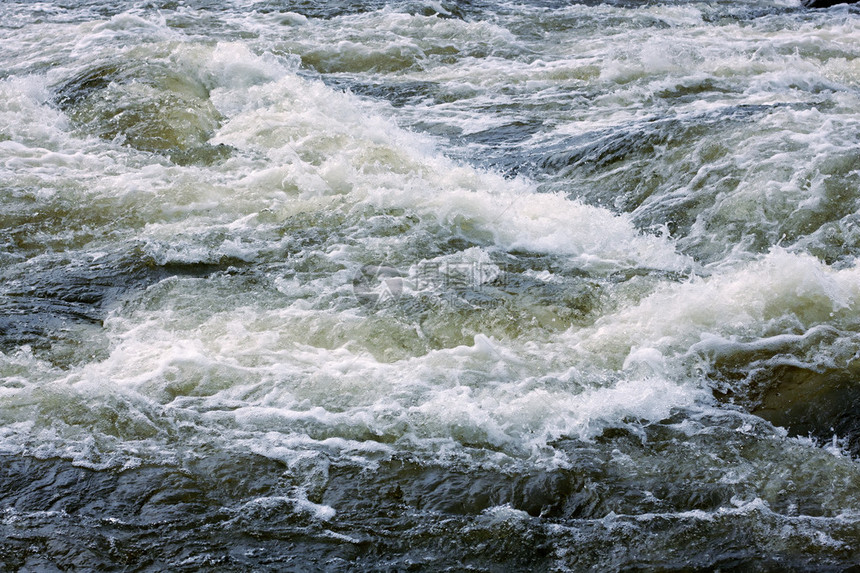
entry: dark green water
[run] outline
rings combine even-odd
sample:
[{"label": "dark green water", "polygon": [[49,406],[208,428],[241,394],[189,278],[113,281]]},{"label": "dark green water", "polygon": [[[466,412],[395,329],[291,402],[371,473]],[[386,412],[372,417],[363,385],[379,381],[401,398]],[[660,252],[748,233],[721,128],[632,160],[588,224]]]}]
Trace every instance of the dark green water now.
[{"label": "dark green water", "polygon": [[547,2],[2,2],[0,18],[0,571],[850,571],[860,560],[860,268],[860,9],[847,6],[807,11],[796,0]]}]

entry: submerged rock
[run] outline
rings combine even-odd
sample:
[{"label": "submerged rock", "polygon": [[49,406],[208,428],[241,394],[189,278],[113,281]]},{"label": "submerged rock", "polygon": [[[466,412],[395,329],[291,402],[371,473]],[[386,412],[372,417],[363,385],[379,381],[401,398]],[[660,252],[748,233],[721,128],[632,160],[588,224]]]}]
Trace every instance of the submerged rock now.
[{"label": "submerged rock", "polygon": [[835,438],[842,441],[851,455],[860,456],[860,374],[856,368],[821,372],[789,366],[776,369],[773,373],[774,382],[762,396],[759,404],[751,411],[778,426],[785,427],[793,435],[811,437],[825,444]]},{"label": "submerged rock", "polygon": [[777,426],[787,429],[791,435],[812,438],[822,443],[830,443],[836,436],[851,454],[860,456],[860,367],[857,363],[857,341],[850,334],[824,326],[811,329],[803,335],[781,335],[750,343],[736,343],[712,355],[714,371],[710,374],[717,385],[716,395],[719,400],[739,405]]},{"label": "submerged rock", "polygon": [[165,63],[133,60],[122,64],[109,64],[87,69],[58,87],[56,91],[56,102],[82,130],[104,139],[117,141],[139,150],[167,155],[176,163],[183,165],[199,162],[211,163],[230,155],[227,146],[213,146],[207,143],[220,124],[221,116],[209,99],[208,89],[199,81],[171,68]]},{"label": "submerged rock", "polygon": [[25,265],[11,268],[0,274],[4,284],[0,291],[0,352],[12,352],[24,346],[57,366],[68,366],[104,357],[108,343],[103,331],[103,320],[109,311],[128,291],[145,288],[169,277],[206,277],[242,262],[226,258],[222,264],[196,263],[178,263],[158,264],[135,249],[131,251],[109,254],[94,261],[85,259],[71,260],[59,257],[39,267]]}]

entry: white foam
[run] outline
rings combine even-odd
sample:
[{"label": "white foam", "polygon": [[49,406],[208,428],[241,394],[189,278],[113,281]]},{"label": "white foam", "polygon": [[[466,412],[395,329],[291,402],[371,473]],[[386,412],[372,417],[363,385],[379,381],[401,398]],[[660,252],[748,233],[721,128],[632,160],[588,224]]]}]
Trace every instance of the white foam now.
[{"label": "white foam", "polygon": [[291,512],[307,514],[320,521],[330,521],[336,514],[336,510],[329,506],[314,503],[301,496],[295,497],[281,496],[258,497],[246,503],[236,511],[238,517],[248,514],[256,516],[274,513]]},{"label": "white foam", "polygon": [[162,15],[147,18],[131,11],[118,14],[105,21],[97,21],[81,25],[75,37],[75,43],[70,55],[74,58],[78,58],[86,60],[92,57],[93,51],[97,53],[107,47],[114,49],[118,46],[131,46],[145,42],[157,42],[178,39],[178,35],[171,31]]},{"label": "white foam", "polygon": [[[583,204],[558,194],[537,194],[526,186],[503,183],[500,178],[496,182],[499,192],[492,192],[489,180],[477,189],[456,188],[453,181],[447,185],[450,190],[440,189],[430,196],[426,193],[417,193],[412,189],[382,189],[370,192],[370,201],[379,208],[408,207],[426,212],[447,228],[452,228],[476,238],[489,237],[492,243],[505,250],[572,256],[573,264],[595,272],[604,272],[633,266],[681,271],[691,265],[691,261],[676,253],[670,241],[660,237],[640,234],[627,217],[612,214],[608,210]],[[495,177],[486,173],[487,180]]]},{"label": "white foam", "polygon": [[69,127],[67,118],[49,105],[50,93],[45,79],[37,76],[11,77],[0,79],[0,121],[2,121],[2,133],[11,140],[0,142],[4,153],[29,156],[46,154],[51,150],[56,150],[62,140],[62,132]]},{"label": "white foam", "polygon": [[[198,443],[241,447],[291,464],[312,450],[371,459],[414,448],[435,452],[480,449],[561,465],[564,455],[548,446],[558,438],[592,439],[609,427],[664,419],[678,409],[694,409],[710,402],[710,393],[686,367],[691,355],[717,352],[728,344],[777,344],[770,327],[787,319],[807,332],[824,323],[849,326],[856,322],[860,277],[855,267],[835,271],[814,258],[777,249],[754,262],[731,259],[706,278],[664,283],[655,293],[604,316],[590,327],[502,340],[484,332],[467,332],[470,342],[447,348],[426,346],[418,325],[356,307],[350,291],[353,269],[406,243],[398,233],[379,237],[367,232],[368,215],[401,217],[432,239],[465,238],[475,246],[450,254],[419,254],[403,268],[428,263],[482,265],[481,285],[499,276],[493,257],[500,252],[543,254],[604,281],[606,273],[628,269],[701,270],[665,236],[642,233],[630,217],[570,199],[570,193],[539,193],[533,180],[509,178],[447,159],[435,140],[398,127],[396,117],[442,118],[466,135],[504,124],[509,118],[480,110],[511,105],[563,87],[609,95],[584,99],[585,107],[548,108],[547,123],[559,125],[551,135],[574,135],[652,117],[643,107],[659,90],[734,77],[750,80],[749,103],[791,103],[795,86],[853,84],[859,71],[850,60],[800,65],[803,57],[773,47],[756,53],[758,40],[790,32],[730,23],[704,36],[694,7],[648,6],[645,16],[670,24],[670,29],[627,30],[611,52],[585,35],[562,38],[537,57],[499,24],[398,14],[391,10],[324,20],[281,14],[233,14],[228,17],[263,31],[256,38],[220,43],[196,42],[162,20],[132,12],[72,28],[56,68],[47,77],[13,75],[0,81],[0,150],[4,176],[25,178],[42,202],[63,191],[69,204],[105,206],[117,216],[105,242],[137,249],[154,264],[243,261],[280,275],[248,292],[237,292],[231,277],[170,279],[134,293],[105,320],[108,357],[62,371],[28,353],[2,357],[3,444],[47,457],[61,455],[93,468],[122,467],[179,454],[170,431],[189,431]],[[204,83],[224,122],[210,143],[230,145],[230,158],[211,166],[183,165],[71,132],[69,118],[50,104],[50,84],[107,61],[121,47],[168,62]],[[316,82],[297,62],[313,48],[316,61],[348,72],[370,68],[368,83],[394,68],[397,81],[429,81],[465,98],[461,104],[397,111]],[[745,181],[739,196],[719,198],[727,219],[747,213],[746,205],[803,189],[778,185],[767,170]],[[836,148],[821,136],[850,133],[850,121],[844,131],[795,130],[788,139],[808,153],[824,154]],[[774,112],[763,127],[822,125],[822,110]],[[289,272],[296,259],[313,254],[336,269],[311,279]],[[333,509],[288,496],[270,503],[296,505],[321,520],[332,519]],[[805,46],[833,46],[840,38],[804,23]],[[303,251],[288,242],[306,230],[319,232],[318,244]],[[683,113],[715,110],[725,102],[693,102]],[[793,167],[798,154],[771,155],[774,167]],[[510,521],[523,517],[510,508],[495,508],[487,515]],[[627,14],[628,9],[599,6],[598,16]],[[739,166],[753,168],[761,155],[740,155]],[[91,405],[76,417],[66,415],[70,403]],[[548,282],[561,275],[528,270],[527,275]],[[813,208],[816,198],[802,194],[801,208]],[[594,7],[575,5],[569,13],[589,14]],[[448,51],[455,53],[454,64],[437,65]],[[851,95],[841,94],[837,100],[850,109]],[[121,428],[104,425],[109,411]],[[331,228],[320,222],[327,216],[340,220]],[[38,420],[15,417],[39,410]],[[307,214],[306,227],[291,220]],[[857,34],[849,22],[846,42]],[[107,252],[102,242],[88,252]]]},{"label": "white foam", "polygon": [[759,260],[705,279],[695,279],[679,284],[667,284],[638,304],[601,318],[593,328],[568,333],[578,348],[597,362],[615,368],[641,361],[643,348],[647,348],[646,361],[660,362],[659,356],[681,356],[710,336],[736,336],[748,340],[755,340],[765,336],[769,329],[780,321],[790,321],[806,331],[820,324],[839,324],[842,319],[848,323],[857,317],[857,301],[860,294],[860,271],[857,267],[834,271],[812,256],[791,253],[776,247],[771,253]]}]

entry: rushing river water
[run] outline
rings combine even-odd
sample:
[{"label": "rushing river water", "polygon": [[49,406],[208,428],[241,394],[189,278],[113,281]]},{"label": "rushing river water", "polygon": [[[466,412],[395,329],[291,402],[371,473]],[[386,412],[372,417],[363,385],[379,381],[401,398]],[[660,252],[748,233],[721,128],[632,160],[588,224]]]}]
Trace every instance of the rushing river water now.
[{"label": "rushing river water", "polygon": [[136,571],[462,571],[843,571],[860,560],[860,19],[858,7],[804,10],[798,0],[532,1],[78,1],[6,2],[0,10],[0,571],[111,570]]}]

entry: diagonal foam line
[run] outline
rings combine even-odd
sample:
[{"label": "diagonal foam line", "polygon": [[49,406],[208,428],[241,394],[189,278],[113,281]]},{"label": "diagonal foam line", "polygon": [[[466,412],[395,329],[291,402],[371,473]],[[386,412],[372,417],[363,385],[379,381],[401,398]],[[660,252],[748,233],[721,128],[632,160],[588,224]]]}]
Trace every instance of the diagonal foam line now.
[{"label": "diagonal foam line", "polygon": [[512,207],[519,201],[520,197],[516,197],[508,206],[499,213],[497,215],[491,222],[491,224],[498,222],[501,217]]}]

